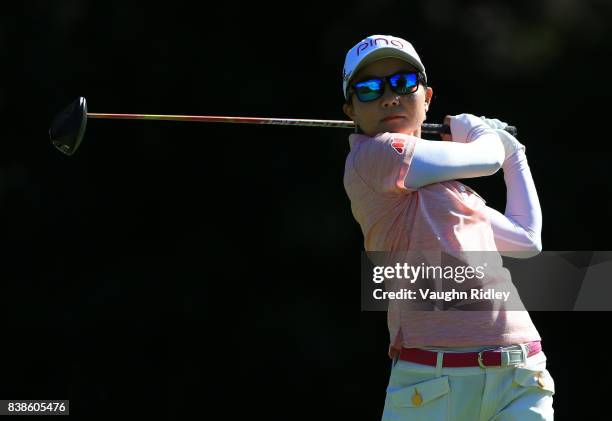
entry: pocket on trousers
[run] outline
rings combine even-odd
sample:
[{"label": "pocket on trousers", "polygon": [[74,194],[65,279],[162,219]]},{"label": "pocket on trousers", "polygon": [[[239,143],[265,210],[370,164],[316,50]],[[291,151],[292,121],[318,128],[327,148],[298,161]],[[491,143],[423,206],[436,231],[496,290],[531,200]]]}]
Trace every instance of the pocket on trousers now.
[{"label": "pocket on trousers", "polygon": [[389,404],[397,414],[405,414],[407,420],[445,420],[448,418],[449,404],[449,394],[450,390],[448,376],[442,376],[406,386],[398,387],[388,391]]},{"label": "pocket on trousers", "polygon": [[514,374],[514,383],[522,387],[542,390],[550,393],[550,395],[554,395],[555,391],[555,384],[553,379],[549,372],[546,368],[539,369],[522,367],[516,367]]}]

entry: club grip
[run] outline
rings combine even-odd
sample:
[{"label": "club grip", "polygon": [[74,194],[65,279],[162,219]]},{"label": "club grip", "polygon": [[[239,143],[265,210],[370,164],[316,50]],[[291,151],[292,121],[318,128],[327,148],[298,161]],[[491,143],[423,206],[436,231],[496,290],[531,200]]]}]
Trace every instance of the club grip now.
[{"label": "club grip", "polygon": [[[426,123],[422,125],[422,132],[432,134],[451,134],[450,126],[442,124],[434,124]],[[508,126],[503,129],[515,137],[517,136],[518,132],[516,126]]]}]

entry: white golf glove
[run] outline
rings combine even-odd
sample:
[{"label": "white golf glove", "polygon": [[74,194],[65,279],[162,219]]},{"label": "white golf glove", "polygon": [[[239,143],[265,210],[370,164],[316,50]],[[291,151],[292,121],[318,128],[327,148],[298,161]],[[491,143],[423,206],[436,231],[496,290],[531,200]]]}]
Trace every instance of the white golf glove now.
[{"label": "white golf glove", "polygon": [[505,129],[508,125],[508,124],[498,119],[489,119],[484,116],[479,117],[490,127],[494,129]]},{"label": "white golf glove", "polygon": [[458,115],[450,116],[450,125],[452,141],[462,143],[468,143],[473,141],[485,132],[490,132],[490,127],[484,122],[476,116],[471,114],[464,113]]},{"label": "white golf glove", "polygon": [[505,159],[506,159],[521,148],[526,153],[526,147],[522,144],[512,135],[508,132],[504,130],[508,125],[508,124],[498,119],[489,119],[484,116],[479,117],[483,121],[498,134],[504,145],[505,153]]}]

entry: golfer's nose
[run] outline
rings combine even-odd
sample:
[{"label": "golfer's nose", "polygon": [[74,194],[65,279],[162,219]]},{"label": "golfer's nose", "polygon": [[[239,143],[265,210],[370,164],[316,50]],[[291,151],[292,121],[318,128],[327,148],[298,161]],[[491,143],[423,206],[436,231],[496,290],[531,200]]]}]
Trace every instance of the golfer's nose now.
[{"label": "golfer's nose", "polygon": [[387,86],[383,95],[382,102],[382,106],[385,108],[398,106],[400,104],[400,100],[399,95],[392,91],[389,86]]}]

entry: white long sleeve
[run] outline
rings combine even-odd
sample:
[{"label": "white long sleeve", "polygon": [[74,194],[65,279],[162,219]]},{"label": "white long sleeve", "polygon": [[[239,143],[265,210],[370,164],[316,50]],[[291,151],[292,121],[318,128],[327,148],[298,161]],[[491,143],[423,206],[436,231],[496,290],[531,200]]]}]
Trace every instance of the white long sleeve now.
[{"label": "white long sleeve", "polygon": [[504,148],[497,134],[491,128],[480,132],[475,140],[468,143],[459,143],[443,141],[433,141],[421,139],[416,144],[410,168],[403,182],[407,188],[414,189],[433,183],[464,178],[471,178],[490,175],[496,173],[501,167],[504,157]]},{"label": "white long sleeve", "polygon": [[524,258],[535,256],[542,250],[541,236],[542,224],[542,213],[536,189],[524,150],[518,150],[507,159],[502,166],[507,193],[505,214],[487,206],[487,210],[489,214],[496,244],[500,254],[511,257]]}]

